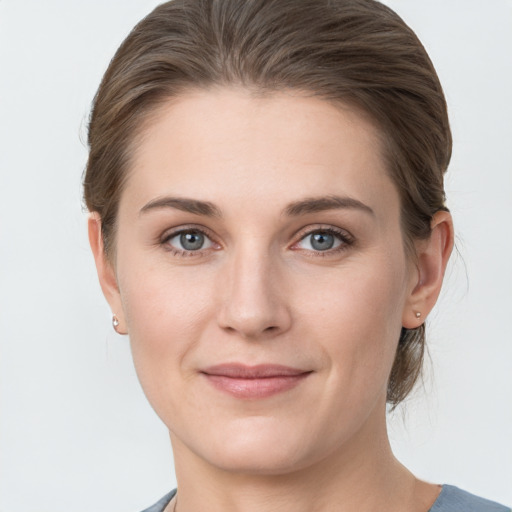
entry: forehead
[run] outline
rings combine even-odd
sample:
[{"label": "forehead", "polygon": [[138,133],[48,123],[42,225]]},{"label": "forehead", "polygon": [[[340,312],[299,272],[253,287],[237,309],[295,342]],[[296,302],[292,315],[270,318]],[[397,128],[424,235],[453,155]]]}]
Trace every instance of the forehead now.
[{"label": "forehead", "polygon": [[296,200],[299,196],[334,194],[350,195],[377,206],[384,196],[398,203],[398,196],[385,168],[378,131],[365,117],[345,105],[337,106],[324,100],[296,92],[281,92],[263,96],[254,96],[244,89],[222,88],[204,91],[193,91],[173,99],[161,106],[144,128],[136,146],[124,196],[142,203],[166,194],[181,195],[215,202],[235,199],[251,203],[265,201],[267,205]]}]

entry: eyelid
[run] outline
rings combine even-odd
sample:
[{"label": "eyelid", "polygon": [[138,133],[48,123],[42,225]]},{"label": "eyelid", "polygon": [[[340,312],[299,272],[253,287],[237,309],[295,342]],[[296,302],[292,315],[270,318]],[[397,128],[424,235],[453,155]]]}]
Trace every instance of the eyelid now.
[{"label": "eyelid", "polygon": [[[220,249],[220,245],[216,238],[209,229],[203,226],[192,224],[178,226],[167,230],[159,237],[159,245],[163,246],[168,245],[167,250],[177,255],[198,256],[204,255],[208,251]],[[188,233],[189,232],[195,232],[200,233],[206,237],[211,242],[211,246],[203,249],[203,248],[193,251],[184,249],[180,249],[169,244],[168,243],[171,239],[184,233]]]},{"label": "eyelid", "polygon": [[[317,256],[326,256],[331,255],[346,249],[355,243],[355,239],[351,233],[345,229],[331,225],[321,224],[316,225],[310,225],[299,230],[293,237],[295,241],[289,248],[293,250],[299,250],[311,253]],[[176,255],[189,256],[203,256],[211,251],[220,249],[221,245],[218,241],[216,235],[209,229],[201,225],[193,224],[186,224],[166,230],[159,238],[158,243],[163,246],[167,245],[166,249]],[[194,251],[178,248],[168,244],[169,240],[183,233],[196,232],[200,233],[209,239],[212,245],[207,248]],[[339,246],[323,251],[318,251],[298,248],[297,245],[308,236],[319,232],[330,233],[342,242]]]},{"label": "eyelid", "polygon": [[[332,254],[346,249],[355,243],[355,239],[351,233],[344,229],[329,225],[318,225],[316,226],[307,226],[306,228],[302,228],[294,237],[296,240],[290,248],[296,250],[301,250],[313,253],[316,255],[322,256]],[[323,251],[318,251],[298,248],[297,245],[307,237],[319,232],[331,234],[336,237],[341,241],[341,244],[337,247]]]}]

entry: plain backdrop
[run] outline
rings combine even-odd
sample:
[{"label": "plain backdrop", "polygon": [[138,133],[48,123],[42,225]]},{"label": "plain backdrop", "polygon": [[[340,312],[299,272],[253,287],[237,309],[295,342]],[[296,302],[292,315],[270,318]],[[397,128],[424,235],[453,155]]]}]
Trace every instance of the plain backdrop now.
[{"label": "plain backdrop", "polygon": [[[86,161],[85,128],[91,100],[112,55],[134,24],[158,3],[151,0],[44,0],[0,0],[0,470],[0,512],[138,512],[175,486],[168,434],[145,400],[134,373],[127,339],[112,333],[110,313],[100,291],[86,237],[86,216],[81,207],[81,174]],[[447,96],[454,135],[454,154],[446,184],[449,206],[454,214],[460,257],[455,253],[440,302],[428,320],[431,363],[427,363],[425,383],[405,405],[390,417],[390,433],[397,456],[419,476],[434,482],[451,483],[502,502],[512,504],[512,227],[512,0],[388,0],[418,33],[436,66]]]}]

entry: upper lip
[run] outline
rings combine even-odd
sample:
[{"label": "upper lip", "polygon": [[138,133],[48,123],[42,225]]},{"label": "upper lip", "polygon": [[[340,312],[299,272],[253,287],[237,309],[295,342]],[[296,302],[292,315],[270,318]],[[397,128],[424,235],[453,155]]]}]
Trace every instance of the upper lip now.
[{"label": "upper lip", "polygon": [[282,365],[272,364],[247,365],[238,363],[229,363],[211,366],[201,370],[202,373],[214,376],[222,376],[237,379],[250,379],[295,376],[310,373],[310,371],[286,366]]}]

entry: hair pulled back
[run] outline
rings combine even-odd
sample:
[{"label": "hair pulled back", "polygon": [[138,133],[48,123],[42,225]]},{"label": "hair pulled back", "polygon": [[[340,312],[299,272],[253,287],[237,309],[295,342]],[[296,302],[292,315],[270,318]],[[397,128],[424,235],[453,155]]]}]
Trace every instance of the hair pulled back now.
[{"label": "hair pulled back", "polygon": [[[432,216],[439,210],[445,210],[443,176],[450,160],[452,143],[445,99],[435,70],[424,48],[412,30],[389,8],[373,0],[174,0],[159,6],[136,26],[118,49],[105,74],[94,100],[88,132],[89,157],[84,176],[84,197],[87,209],[100,215],[106,256],[114,259],[117,210],[137,137],[146,122],[162,103],[188,89],[218,86],[241,86],[261,95],[288,89],[300,90],[332,102],[351,106],[371,118],[381,134],[388,171],[400,194],[402,231],[406,248],[413,254],[412,241],[430,237]],[[425,329],[423,325],[411,331],[403,328],[389,381],[387,399],[394,407],[410,392],[421,371],[425,341]]]}]

